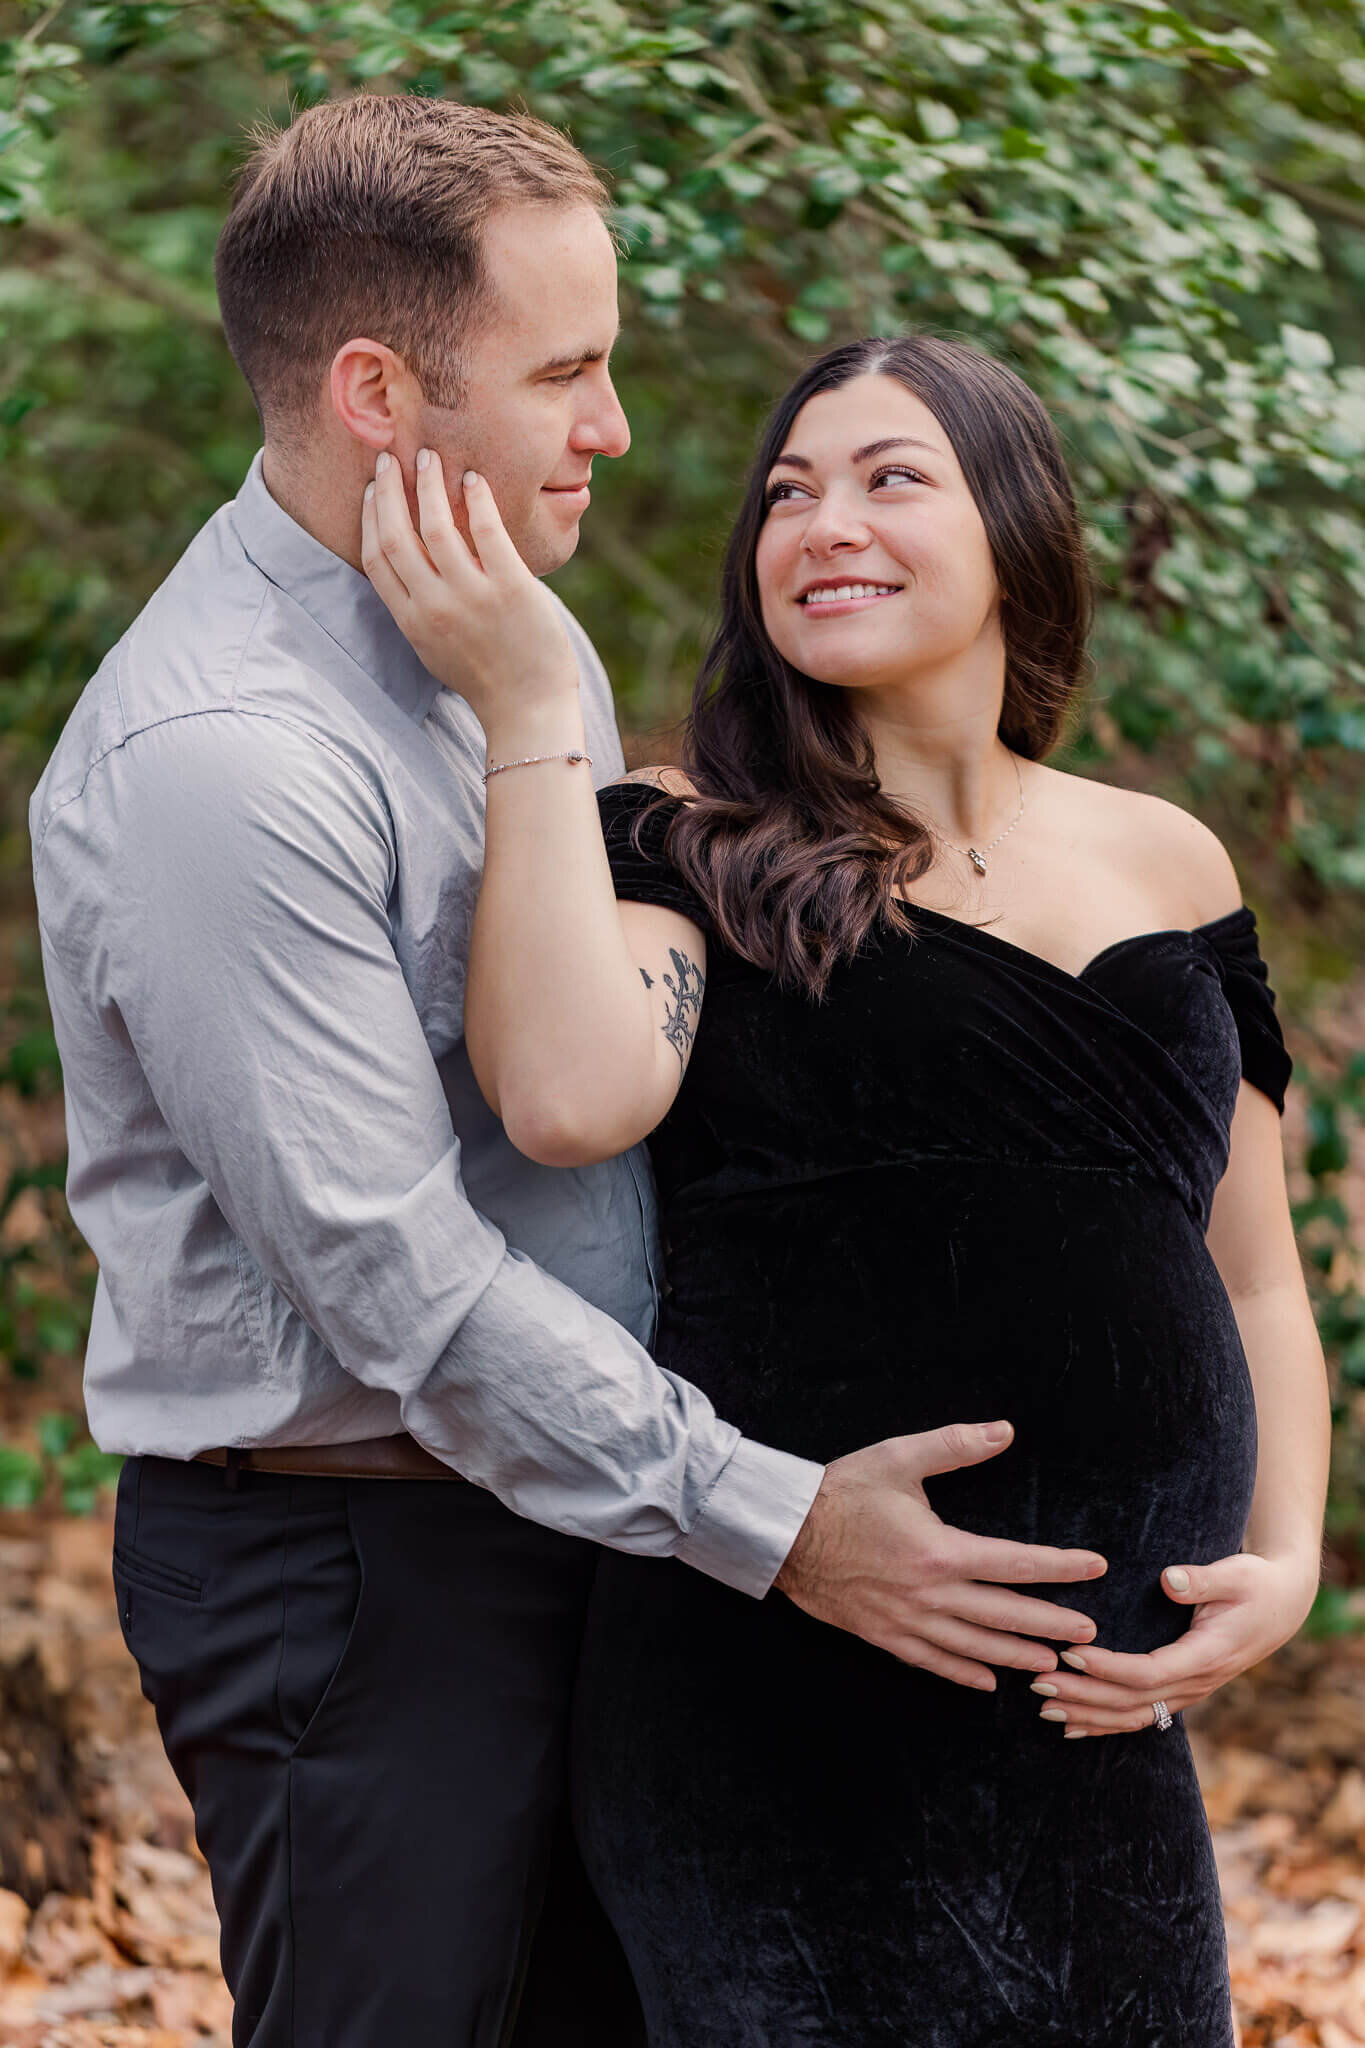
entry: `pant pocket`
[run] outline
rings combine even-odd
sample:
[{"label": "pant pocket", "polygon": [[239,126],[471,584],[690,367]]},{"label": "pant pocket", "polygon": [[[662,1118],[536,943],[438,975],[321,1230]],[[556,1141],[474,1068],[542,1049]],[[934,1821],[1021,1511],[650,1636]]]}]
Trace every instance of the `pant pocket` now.
[{"label": "pant pocket", "polygon": [[281,1729],[296,1751],[316,1730],[355,1642],[365,1576],[347,1505],[319,1504],[302,1487],[291,1500],[282,1577],[281,1650],[276,1693]]},{"label": "pant pocket", "polygon": [[116,1543],[113,1554],[114,1576],[164,1594],[168,1597],[199,1604],[203,1596],[203,1582],[198,1578],[164,1562]]}]

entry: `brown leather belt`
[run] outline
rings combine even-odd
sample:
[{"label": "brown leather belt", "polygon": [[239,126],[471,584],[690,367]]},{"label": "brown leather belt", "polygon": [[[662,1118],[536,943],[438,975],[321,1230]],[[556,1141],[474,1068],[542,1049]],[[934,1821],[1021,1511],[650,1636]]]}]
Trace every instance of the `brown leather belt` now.
[{"label": "brown leather belt", "polygon": [[459,1481],[463,1477],[403,1432],[392,1436],[348,1443],[297,1447],[241,1447],[209,1449],[196,1454],[196,1461],[247,1470],[298,1475],[368,1478],[411,1478]]}]

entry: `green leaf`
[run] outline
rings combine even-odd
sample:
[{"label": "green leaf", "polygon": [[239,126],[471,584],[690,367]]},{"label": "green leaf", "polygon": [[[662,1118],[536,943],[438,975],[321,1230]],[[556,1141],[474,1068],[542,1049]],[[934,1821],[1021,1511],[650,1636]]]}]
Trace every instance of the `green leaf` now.
[{"label": "green leaf", "polygon": [[803,340],[816,344],[822,343],[828,339],[831,329],[829,321],[824,315],[805,306],[798,305],[789,308],[786,314],[786,324],[790,331]]},{"label": "green leaf", "polygon": [[736,197],[743,200],[752,200],[761,197],[768,189],[770,182],[768,176],[748,165],[740,163],[728,163],[719,167],[718,176],[730,192]]},{"label": "green leaf", "polygon": [[673,83],[689,91],[699,91],[706,87],[718,85],[731,92],[733,88],[731,80],[713,66],[689,60],[665,62],[663,69],[664,75]]},{"label": "green leaf", "polygon": [[1347,1589],[1332,1585],[1321,1585],[1318,1590],[1303,1629],[1304,1635],[1313,1640],[1326,1640],[1358,1634],[1365,1625],[1365,1618],[1353,1606]]},{"label": "green leaf", "polygon": [[1254,493],[1256,486],[1256,473],[1245,466],[1213,457],[1207,465],[1209,477],[1219,496],[1225,500],[1239,502],[1248,498]]},{"label": "green leaf", "polygon": [[75,1515],[89,1515],[97,1509],[100,1494],[116,1488],[122,1464],[122,1457],[101,1452],[91,1440],[85,1440],[58,1461],[57,1470],[66,1512]]},{"label": "green leaf", "polygon": [[1048,153],[1047,144],[1043,139],[1016,125],[1009,125],[1001,130],[999,138],[1001,150],[1008,161],[1018,161],[1045,157]]},{"label": "green leaf", "polygon": [[34,1096],[46,1085],[56,1086],[60,1081],[61,1067],[55,1038],[49,1030],[27,1034],[10,1047],[8,1058],[0,1065],[0,1069],[23,1096]]},{"label": "green leaf", "polygon": [[948,34],[939,39],[937,46],[939,52],[950,63],[964,69],[974,69],[989,63],[991,53],[985,44]]},{"label": "green leaf", "polygon": [[1085,277],[1068,277],[1052,281],[1041,288],[1045,292],[1055,293],[1059,297],[1086,310],[1097,312],[1107,311],[1109,302],[1101,289],[1092,279]]},{"label": "green leaf", "polygon": [[672,301],[681,298],[685,289],[685,281],[682,271],[674,266],[645,265],[632,269],[628,274],[648,299],[659,301]]},{"label": "green leaf", "polygon": [[44,1474],[41,1461],[12,1447],[0,1445],[0,1509],[14,1510],[32,1508],[41,1497],[44,1485]]},{"label": "green leaf", "polygon": [[1281,345],[1288,361],[1297,368],[1308,370],[1327,368],[1334,360],[1333,345],[1327,336],[1316,331],[1285,323],[1280,328]]},{"label": "green leaf", "polygon": [[45,1456],[58,1458],[69,1449],[80,1427],[79,1419],[70,1415],[57,1413],[47,1413],[40,1417],[38,1425],[39,1444]]},{"label": "green leaf", "polygon": [[857,196],[863,189],[863,180],[853,168],[846,164],[835,164],[820,168],[811,180],[811,190],[818,199],[828,202],[844,202]]},{"label": "green leaf", "polygon": [[921,98],[916,103],[916,110],[923,132],[931,142],[948,141],[960,132],[960,121],[952,107],[941,101],[930,98]]}]

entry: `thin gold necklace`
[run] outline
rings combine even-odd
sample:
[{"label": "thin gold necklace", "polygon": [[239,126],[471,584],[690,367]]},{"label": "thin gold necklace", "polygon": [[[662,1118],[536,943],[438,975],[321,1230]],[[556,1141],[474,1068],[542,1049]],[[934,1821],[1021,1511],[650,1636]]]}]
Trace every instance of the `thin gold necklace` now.
[{"label": "thin gold necklace", "polygon": [[1001,843],[1016,827],[1023,815],[1025,802],[1018,760],[1012,753],[1010,757],[1015,770],[1018,792],[1018,808],[1009,825],[995,838],[979,849],[974,846],[962,847],[941,833],[936,834],[942,844],[964,856],[970,860],[978,874],[984,876],[988,870],[985,856]]}]

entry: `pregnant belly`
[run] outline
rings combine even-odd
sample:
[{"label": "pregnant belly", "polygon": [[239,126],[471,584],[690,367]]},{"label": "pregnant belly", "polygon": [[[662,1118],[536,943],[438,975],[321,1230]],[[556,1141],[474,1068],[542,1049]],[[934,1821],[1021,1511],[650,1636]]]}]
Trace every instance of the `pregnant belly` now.
[{"label": "pregnant belly", "polygon": [[752,1436],[823,1461],[885,1437],[1003,1415],[1015,1425],[1012,1445],[985,1464],[929,1479],[926,1493],[943,1520],[981,1533],[1101,1551],[1110,1570],[1078,1596],[1059,1586],[1052,1593],[1094,1616],[1103,1645],[1133,1651],[1175,1639],[1191,1618],[1159,1589],[1163,1565],[1207,1561],[1238,1550],[1250,1505],[1256,1462],[1255,1406],[1247,1365],[1230,1304],[1196,1224],[1163,1184],[1106,1171],[1020,1168],[997,1164],[857,1173],[669,1215],[669,1278],[658,1349],[660,1361],[705,1388],[721,1414]]}]

